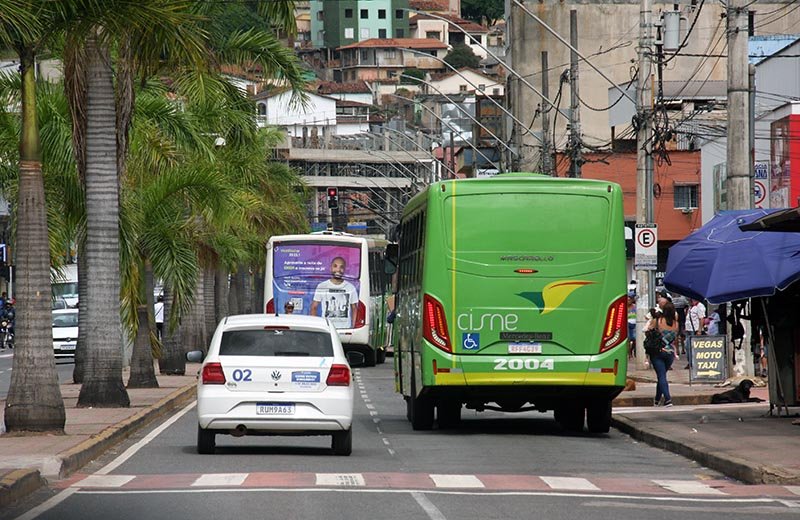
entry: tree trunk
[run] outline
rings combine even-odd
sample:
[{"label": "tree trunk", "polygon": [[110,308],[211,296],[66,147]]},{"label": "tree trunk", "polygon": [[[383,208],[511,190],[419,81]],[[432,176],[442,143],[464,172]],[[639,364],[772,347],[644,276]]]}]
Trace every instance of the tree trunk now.
[{"label": "tree trunk", "polygon": [[239,305],[238,307],[239,297],[238,298],[239,291],[238,282],[237,278],[236,273],[231,273],[230,278],[230,285],[228,293],[228,310],[229,314],[239,314]]},{"label": "tree trunk", "polygon": [[216,293],[215,288],[215,271],[213,267],[205,267],[203,270],[204,274],[203,278],[204,298],[205,303],[203,307],[205,331],[206,331],[206,340],[215,331],[217,327],[215,297]]},{"label": "tree trunk", "polygon": [[207,347],[206,340],[204,308],[205,304],[203,280],[203,270],[199,269],[197,275],[196,284],[194,293],[196,296],[189,312],[181,324],[181,337],[183,341],[183,353],[196,350],[201,350],[205,351]]},{"label": "tree trunk", "polygon": [[95,39],[91,36],[87,42],[88,71],[86,157],[86,210],[87,226],[86,249],[86,266],[89,273],[86,303],[86,322],[80,324],[81,331],[86,333],[86,361],[85,376],[78,400],[78,407],[129,407],[130,400],[122,380],[123,348],[120,319],[119,182],[117,166],[116,112],[110,53],[106,47],[99,47]]},{"label": "tree trunk", "polygon": [[215,319],[217,324],[225,317],[229,315],[228,296],[229,298],[228,281],[228,270],[223,266],[219,266],[215,272],[215,311],[216,309]]},{"label": "tree trunk", "polygon": [[237,314],[244,314],[248,313],[249,301],[249,270],[247,265],[240,263],[237,267],[237,271],[235,276],[237,303],[236,310]]},{"label": "tree trunk", "polygon": [[17,308],[15,324],[16,338],[10,385],[5,405],[4,416],[6,432],[31,431],[63,433],[65,422],[65,409],[56,370],[51,331],[51,297],[48,229],[39,133],[36,112],[34,53],[29,49],[19,53],[22,79],[22,134],[20,146],[20,163],[17,211],[16,269],[18,274],[16,293]]},{"label": "tree trunk", "polygon": [[171,288],[168,284],[164,284],[164,326],[162,342],[162,352],[159,360],[159,369],[162,374],[169,375],[185,375],[186,361],[181,345],[180,328],[176,321],[172,320],[171,316],[173,312],[177,313],[178,309],[173,309],[173,293]]},{"label": "tree trunk", "polygon": [[77,269],[78,273],[78,289],[79,325],[77,342],[74,360],[73,375],[73,382],[76,384],[82,384],[84,379],[86,359],[86,347],[85,334],[81,334],[80,323],[87,323],[86,310],[86,306],[81,306],[80,301],[87,302],[87,284],[85,246],[83,240],[79,240],[78,249]]},{"label": "tree trunk", "polygon": [[130,375],[127,388],[159,388],[158,382],[155,373],[152,353],[151,340],[155,333],[151,324],[151,317],[153,305],[153,291],[152,270],[148,258],[139,263],[144,275],[140,277],[139,301],[137,307],[138,325],[134,342],[130,368]]},{"label": "tree trunk", "polygon": [[252,305],[251,303],[252,312],[257,313],[261,313],[265,312],[264,291],[264,274],[263,270],[257,269],[254,272],[253,278]]}]

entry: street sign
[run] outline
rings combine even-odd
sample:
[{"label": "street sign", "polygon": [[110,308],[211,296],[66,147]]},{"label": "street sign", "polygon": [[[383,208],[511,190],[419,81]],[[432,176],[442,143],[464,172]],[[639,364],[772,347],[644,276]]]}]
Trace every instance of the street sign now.
[{"label": "street sign", "polygon": [[692,357],[691,362],[690,380],[693,382],[721,382],[727,379],[727,336],[723,335],[699,335],[686,337],[690,344],[690,348]]},{"label": "street sign", "polygon": [[761,207],[765,200],[767,191],[764,182],[760,180],[754,180],[754,203],[756,207]]},{"label": "street sign", "polygon": [[635,243],[635,259],[634,266],[636,270],[657,270],[657,224],[653,223],[647,224],[637,224],[634,235]]},{"label": "street sign", "polygon": [[756,162],[754,166],[754,178],[759,179],[766,180],[768,177],[768,164],[764,162]]}]

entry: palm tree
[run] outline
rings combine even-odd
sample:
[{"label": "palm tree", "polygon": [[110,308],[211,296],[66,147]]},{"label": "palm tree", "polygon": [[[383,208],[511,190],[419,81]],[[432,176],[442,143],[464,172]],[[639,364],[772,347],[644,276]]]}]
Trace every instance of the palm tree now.
[{"label": "palm tree", "polygon": [[6,431],[42,431],[63,432],[65,421],[65,410],[52,353],[52,338],[50,334],[50,290],[49,239],[40,141],[36,107],[35,61],[37,52],[43,42],[42,27],[35,22],[46,20],[49,14],[43,2],[10,2],[6,0],[0,3],[1,21],[0,37],[14,49],[20,60],[22,125],[19,152],[19,171],[17,208],[17,317],[16,322],[17,340],[10,388],[6,401],[4,418]]}]

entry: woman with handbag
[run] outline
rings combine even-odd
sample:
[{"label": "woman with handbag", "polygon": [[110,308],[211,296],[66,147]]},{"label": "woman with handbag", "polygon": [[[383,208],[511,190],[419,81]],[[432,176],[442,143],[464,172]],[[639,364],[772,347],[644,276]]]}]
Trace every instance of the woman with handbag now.
[{"label": "woman with handbag", "polygon": [[656,393],[654,402],[654,406],[661,406],[663,397],[663,406],[672,406],[672,402],[667,377],[667,372],[671,367],[676,357],[675,345],[679,330],[675,306],[669,302],[664,305],[660,314],[651,321],[650,328],[659,330],[661,338],[661,344],[658,350],[653,349],[650,353],[651,363],[657,375]]}]

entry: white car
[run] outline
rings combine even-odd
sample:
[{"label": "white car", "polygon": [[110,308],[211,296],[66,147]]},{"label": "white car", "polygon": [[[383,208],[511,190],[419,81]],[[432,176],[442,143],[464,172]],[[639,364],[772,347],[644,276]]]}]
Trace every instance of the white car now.
[{"label": "white car", "polygon": [[69,308],[65,309],[57,309],[52,311],[52,330],[54,354],[56,358],[74,357],[78,336],[78,309],[74,308]]},{"label": "white car", "polygon": [[254,314],[227,317],[219,323],[204,360],[201,351],[190,352],[186,357],[191,361],[203,361],[197,388],[197,404],[198,420],[197,451],[203,455],[215,452],[215,435],[332,435],[332,450],[338,455],[350,455],[352,448],[352,423],[354,394],[350,365],[345,355],[336,329],[324,318],[299,315],[279,315]]}]

